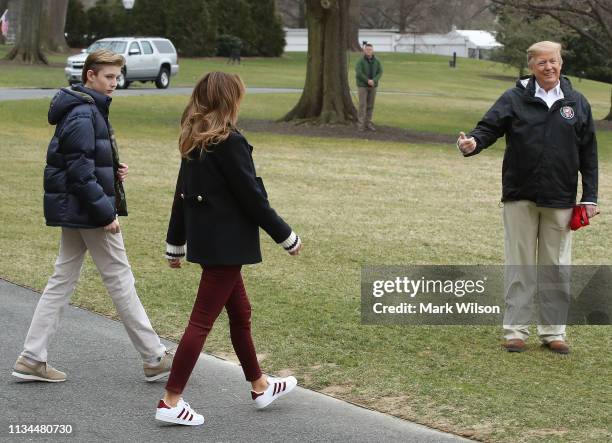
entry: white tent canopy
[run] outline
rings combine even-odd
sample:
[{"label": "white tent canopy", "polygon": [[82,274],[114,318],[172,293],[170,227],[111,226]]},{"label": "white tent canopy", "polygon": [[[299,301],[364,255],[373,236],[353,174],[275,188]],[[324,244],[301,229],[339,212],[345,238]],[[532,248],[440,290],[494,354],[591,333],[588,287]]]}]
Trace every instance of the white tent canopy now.
[{"label": "white tent canopy", "polygon": [[[502,45],[495,40],[495,36],[488,31],[476,30],[454,30],[446,34],[420,34],[412,33],[400,34],[392,30],[361,29],[359,33],[359,42],[367,41],[372,44],[377,52],[403,52],[445,55],[452,56],[454,52],[458,57],[487,58],[489,51]],[[308,48],[308,38],[307,29],[294,29],[286,28],[286,52],[306,52]]]}]

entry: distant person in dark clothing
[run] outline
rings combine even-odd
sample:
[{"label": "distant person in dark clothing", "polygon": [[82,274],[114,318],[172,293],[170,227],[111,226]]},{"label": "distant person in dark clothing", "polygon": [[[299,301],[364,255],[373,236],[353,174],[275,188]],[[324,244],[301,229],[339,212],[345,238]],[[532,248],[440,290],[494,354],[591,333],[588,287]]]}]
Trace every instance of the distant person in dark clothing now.
[{"label": "distant person in dark clothing", "polygon": [[227,63],[230,64],[234,64],[236,63],[240,65],[241,63],[241,48],[240,44],[238,44],[233,46],[230,52],[230,55]]},{"label": "distant person in dark clothing", "polygon": [[367,43],[363,47],[364,56],[357,61],[356,68],[356,82],[358,87],[359,99],[359,130],[363,131],[367,130],[374,131],[376,130],[372,122],[372,117],[377,87],[380,79],[383,73],[382,64],[374,55],[373,44]]}]

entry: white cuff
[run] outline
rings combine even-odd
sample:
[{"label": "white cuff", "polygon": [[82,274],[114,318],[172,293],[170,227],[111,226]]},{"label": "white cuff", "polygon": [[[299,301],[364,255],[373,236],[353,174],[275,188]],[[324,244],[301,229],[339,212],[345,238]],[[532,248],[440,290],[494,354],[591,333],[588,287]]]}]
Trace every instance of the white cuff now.
[{"label": "white cuff", "polygon": [[300,238],[298,237],[296,233],[292,231],[290,235],[286,240],[279,244],[286,250],[286,251],[290,253],[294,251],[300,246],[301,242]]},{"label": "white cuff", "polygon": [[597,203],[591,202],[584,202],[582,201],[578,204],[583,205],[592,205],[597,206]]},{"label": "white cuff", "polygon": [[169,259],[182,258],[185,256],[186,250],[186,245],[178,246],[172,245],[168,243],[166,243],[166,249],[165,258]]}]

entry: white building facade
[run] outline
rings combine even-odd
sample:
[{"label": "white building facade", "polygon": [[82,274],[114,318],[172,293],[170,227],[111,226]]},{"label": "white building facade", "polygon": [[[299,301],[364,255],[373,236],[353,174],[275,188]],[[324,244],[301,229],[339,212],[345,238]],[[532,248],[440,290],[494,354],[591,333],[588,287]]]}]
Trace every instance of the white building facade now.
[{"label": "white building facade", "polygon": [[[451,56],[455,53],[458,57],[481,58],[487,58],[491,50],[501,46],[490,32],[478,30],[454,30],[446,34],[400,34],[391,30],[381,30],[361,29],[359,33],[359,42],[367,41],[372,44],[377,52],[400,52],[420,54],[431,54]],[[294,29],[286,28],[286,41],[285,52],[307,52],[308,46],[308,36],[307,29]]]}]

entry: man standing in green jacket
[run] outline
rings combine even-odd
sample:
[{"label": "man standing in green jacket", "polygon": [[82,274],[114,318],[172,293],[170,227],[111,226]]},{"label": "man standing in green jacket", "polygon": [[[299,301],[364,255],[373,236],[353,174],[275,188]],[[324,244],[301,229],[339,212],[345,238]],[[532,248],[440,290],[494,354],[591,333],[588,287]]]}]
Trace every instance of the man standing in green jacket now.
[{"label": "man standing in green jacket", "polygon": [[374,50],[372,44],[366,43],[364,47],[364,56],[357,61],[356,68],[356,82],[358,87],[359,99],[359,131],[363,131],[367,130],[374,131],[376,130],[372,123],[372,117],[377,86],[383,72],[382,65],[378,59],[374,55]]}]

